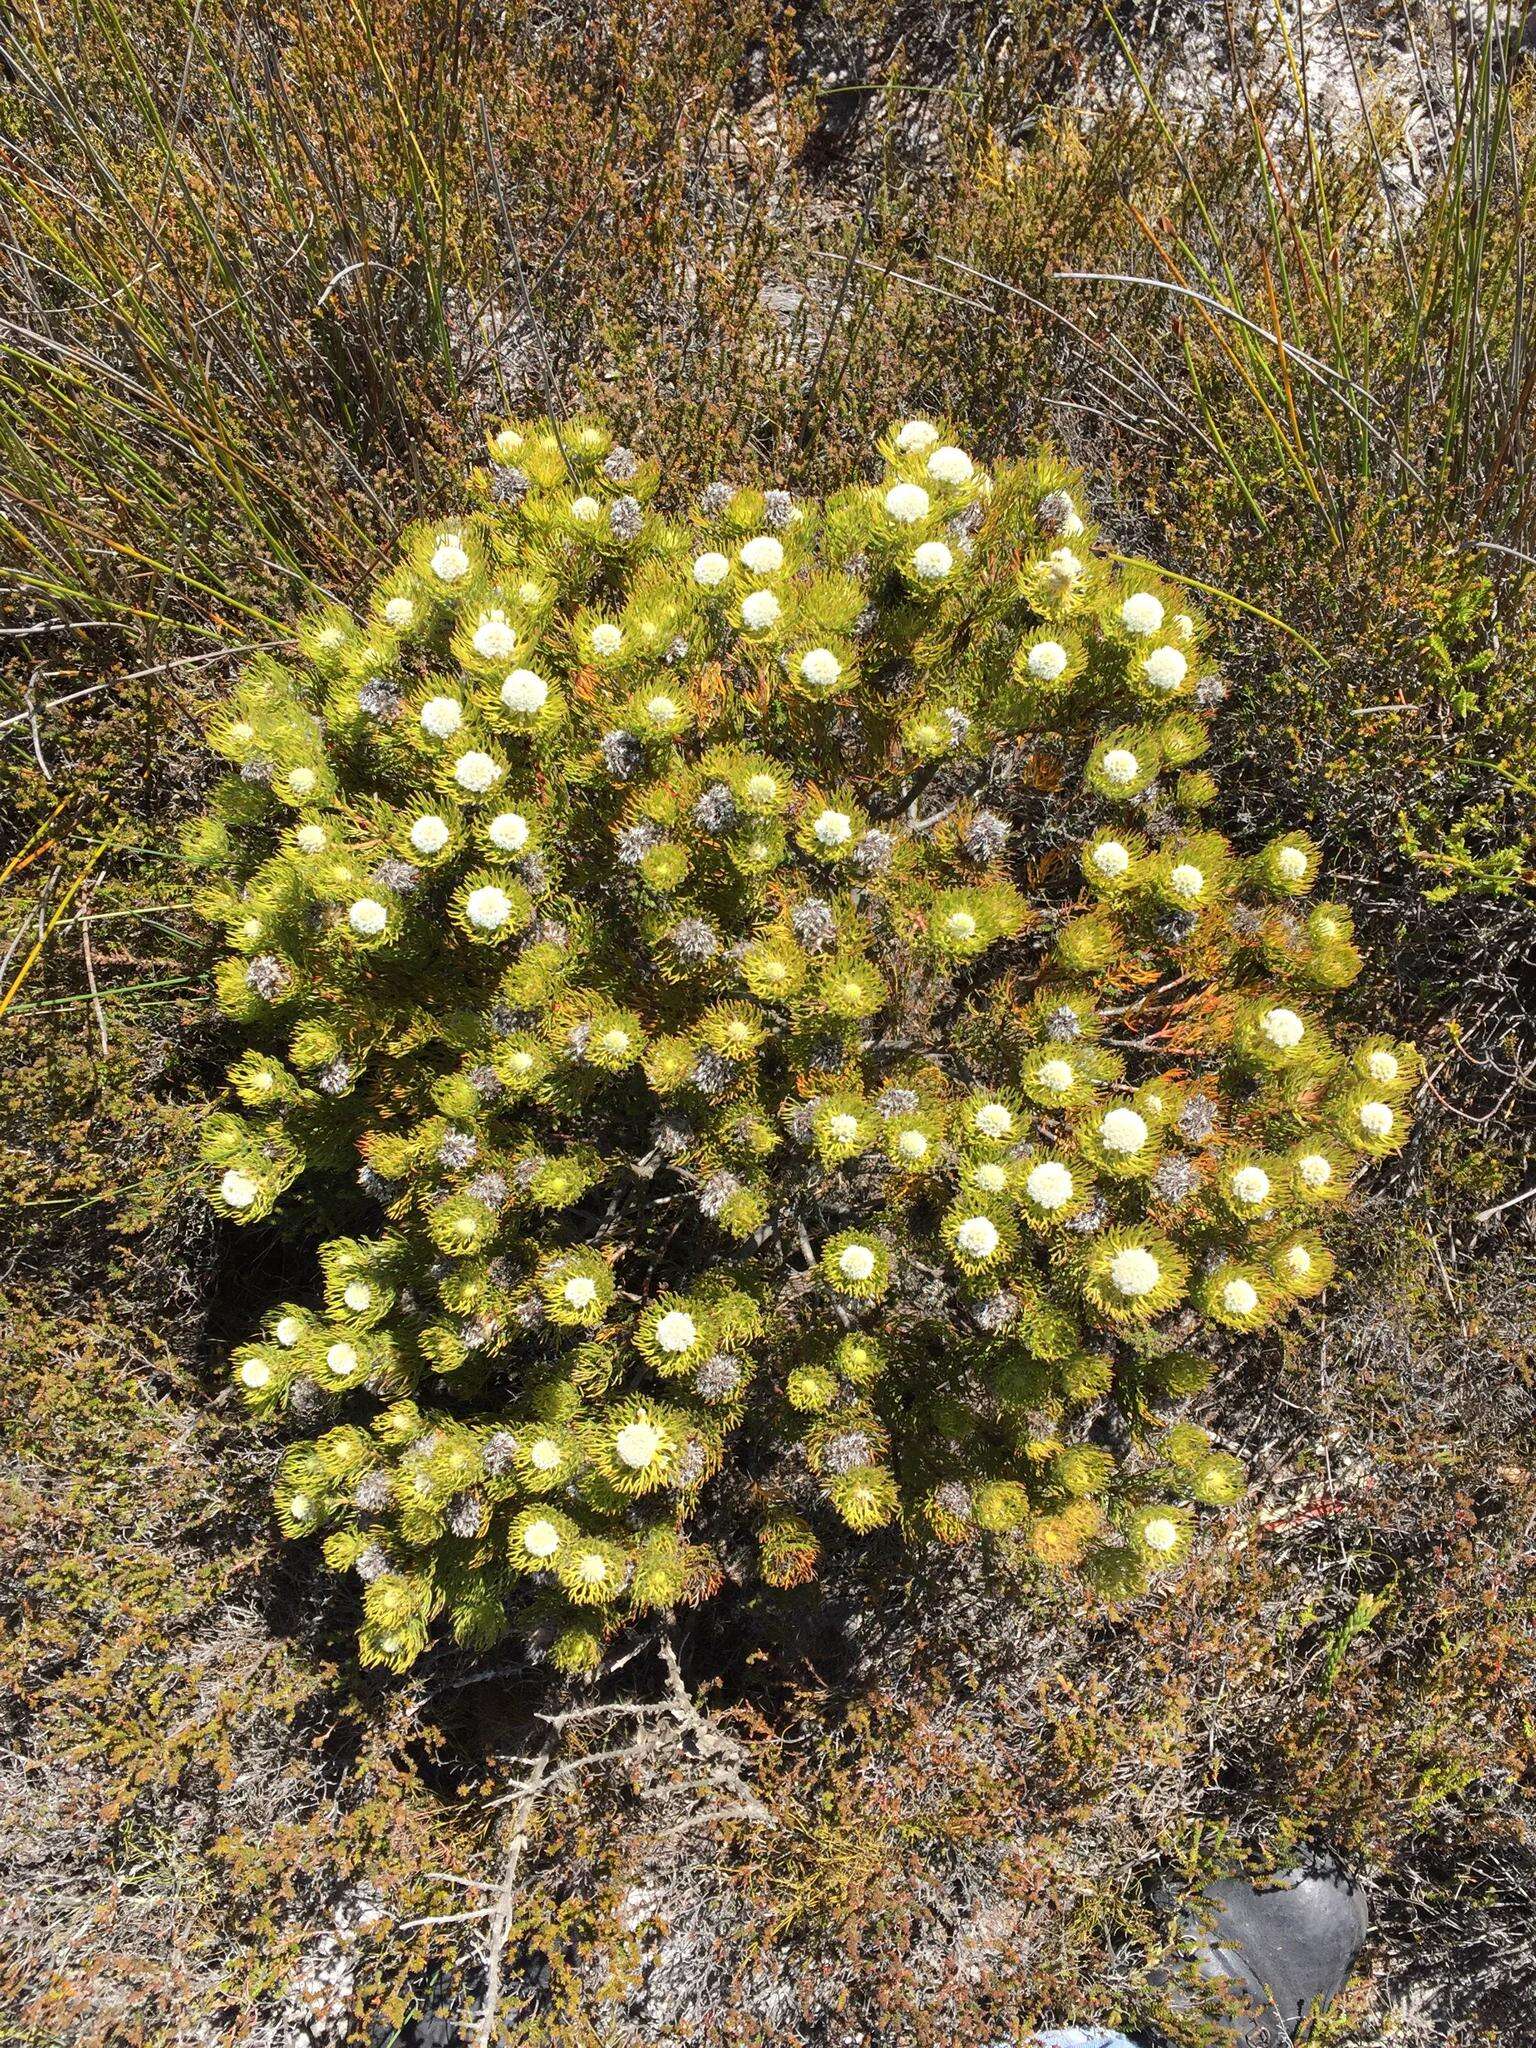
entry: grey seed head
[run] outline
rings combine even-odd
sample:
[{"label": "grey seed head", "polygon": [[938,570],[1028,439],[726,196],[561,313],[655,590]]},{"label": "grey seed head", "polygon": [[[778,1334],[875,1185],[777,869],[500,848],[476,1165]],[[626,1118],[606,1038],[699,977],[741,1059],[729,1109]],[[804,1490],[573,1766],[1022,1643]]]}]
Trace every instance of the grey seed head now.
[{"label": "grey seed head", "polygon": [[247,967],[244,978],[247,986],[265,1001],[275,1001],[292,986],[292,977],[284,962],[271,953],[254,956]]},{"label": "grey seed head", "polygon": [[970,730],[971,722],[968,716],[954,707],[947,707],[942,714],[949,728],[953,743],[957,745],[963,742]]},{"label": "grey seed head", "polygon": [[650,849],[658,843],[662,835],[659,828],[648,820],[621,827],[617,835],[617,857],[625,866],[636,866]]},{"label": "grey seed head", "polygon": [[1196,1191],[1200,1182],[1200,1175],[1194,1162],[1185,1154],[1173,1153],[1164,1158],[1155,1169],[1151,1179],[1152,1188],[1159,1197],[1172,1203],[1182,1203]]},{"label": "grey seed head", "polygon": [[835,1475],[840,1475],[868,1463],[874,1445],[866,1432],[854,1430],[845,1432],[828,1440],[821,1448],[820,1463],[823,1471]]},{"label": "grey seed head", "polygon": [[665,1158],[679,1157],[693,1143],[695,1136],[694,1128],[686,1119],[675,1113],[670,1113],[661,1117],[653,1127],[652,1144]]},{"label": "grey seed head", "polygon": [[644,746],[636,734],[623,729],[615,729],[604,735],[600,743],[600,750],[607,773],[619,780],[629,779],[643,764],[645,757]]},{"label": "grey seed head", "polygon": [[359,710],[371,719],[384,722],[394,719],[401,707],[401,696],[387,681],[376,679],[365,684],[359,689],[357,699]]},{"label": "grey seed head", "polygon": [[675,666],[687,659],[690,643],[685,635],[678,634],[669,641],[663,657],[664,661],[671,666]]},{"label": "grey seed head", "polygon": [[568,926],[557,919],[542,917],[535,920],[529,929],[529,940],[531,944],[549,945],[561,950],[565,949],[569,940]]},{"label": "grey seed head", "polygon": [[716,518],[727,509],[735,495],[736,487],[728,482],[716,481],[706,486],[700,496],[700,508],[706,518]]},{"label": "grey seed head", "polygon": [[325,1409],[325,1396],[314,1380],[303,1376],[292,1383],[289,1395],[290,1411],[297,1420],[307,1423],[314,1421]]},{"label": "grey seed head", "polygon": [[1203,708],[1212,708],[1223,702],[1228,694],[1228,685],[1218,674],[1208,672],[1197,680],[1194,693],[1196,703]]},{"label": "grey seed head", "polygon": [[387,1180],[370,1165],[365,1163],[357,1169],[356,1181],[361,1190],[372,1198],[386,1203],[393,1198],[395,1184]]},{"label": "grey seed head", "polygon": [[1208,1138],[1216,1128],[1218,1120],[1216,1105],[1208,1095],[1200,1094],[1191,1097],[1184,1106],[1177,1121],[1177,1129],[1188,1142],[1198,1144]]},{"label": "grey seed head", "polygon": [[487,1349],[493,1342],[497,1333],[495,1322],[489,1316],[479,1316],[461,1325],[458,1331],[459,1340],[469,1352]]},{"label": "grey seed head", "polygon": [[676,1490],[684,1490],[698,1483],[705,1475],[708,1469],[708,1459],[704,1446],[696,1439],[690,1439],[675,1462],[670,1478],[670,1484]]},{"label": "grey seed head", "polygon": [[1101,1197],[1095,1196],[1091,1201],[1066,1221],[1065,1228],[1079,1235],[1084,1236],[1095,1234],[1104,1228],[1109,1219],[1108,1206]]},{"label": "grey seed head", "polygon": [[483,1504],[475,1493],[465,1493],[454,1498],[449,1504],[446,1519],[448,1528],[453,1535],[462,1539],[472,1539],[480,1533],[483,1516]]},{"label": "grey seed head", "polygon": [[323,1093],[335,1097],[345,1093],[353,1081],[356,1071],[352,1063],[344,1058],[339,1057],[322,1068],[317,1076],[317,1085]]},{"label": "grey seed head", "polygon": [[740,1386],[744,1374],[740,1359],[727,1352],[715,1352],[699,1366],[694,1379],[695,1390],[702,1399],[713,1402],[729,1398]]},{"label": "grey seed head", "polygon": [[769,529],[776,532],[784,530],[794,519],[794,503],[790,493],[780,489],[770,489],[764,493],[764,520]]},{"label": "grey seed head", "polygon": [[1234,905],[1230,913],[1230,922],[1233,930],[1243,937],[1252,937],[1257,935],[1262,928],[1263,921],[1262,914],[1252,906],[1242,904]]},{"label": "grey seed head", "polygon": [[504,1477],[514,1469],[518,1450],[518,1441],[514,1434],[505,1430],[497,1430],[487,1439],[482,1452],[482,1459],[486,1473],[495,1478]]},{"label": "grey seed head", "polygon": [[491,1101],[497,1098],[502,1091],[502,1086],[492,1066],[481,1064],[467,1071],[466,1078],[482,1100]]},{"label": "grey seed head", "polygon": [[1005,820],[990,811],[981,811],[967,824],[961,835],[963,847],[973,860],[979,863],[990,863],[1001,854],[1010,836],[1010,828]]},{"label": "grey seed head", "polygon": [[720,950],[720,938],[714,926],[699,916],[681,919],[669,934],[669,943],[679,959],[691,965],[701,964],[714,958]]},{"label": "grey seed head", "polygon": [[1076,1009],[1071,1004],[1063,1004],[1053,1010],[1046,1024],[1047,1037],[1054,1042],[1065,1043],[1075,1042],[1081,1038],[1083,1030],[1081,1019]]},{"label": "grey seed head", "polygon": [[973,1499],[970,1488],[960,1481],[953,1480],[942,1483],[935,1491],[935,1503],[942,1513],[956,1520],[969,1522],[974,1511]]},{"label": "grey seed head", "polygon": [[974,1321],[981,1330],[989,1334],[997,1334],[1011,1327],[1019,1318],[1020,1304],[1015,1296],[1002,1289],[975,1305],[972,1312]]},{"label": "grey seed head", "polygon": [[517,873],[533,897],[547,894],[549,887],[549,873],[544,861],[539,855],[529,854],[522,857],[517,864]]},{"label": "grey seed head", "polygon": [[625,542],[634,541],[644,528],[644,514],[641,506],[635,498],[628,496],[615,500],[610,509],[609,516],[610,529],[616,538]]},{"label": "grey seed head", "polygon": [[261,756],[252,756],[242,763],[239,771],[241,780],[252,785],[264,785],[272,782],[275,772],[275,765],[270,758]]},{"label": "grey seed head", "polygon": [[517,1029],[517,1012],[512,1006],[502,1001],[498,1001],[492,1005],[487,1014],[487,1022],[494,1037],[500,1038],[510,1035]]},{"label": "grey seed head", "polygon": [[949,522],[949,532],[962,544],[969,543],[984,519],[984,504],[979,498],[972,500],[959,510]]},{"label": "grey seed head", "polygon": [[538,1295],[528,1297],[518,1304],[515,1313],[515,1319],[519,1326],[525,1330],[538,1329],[547,1319],[544,1303]]},{"label": "grey seed head", "polygon": [[438,1152],[439,1163],[450,1170],[461,1170],[472,1164],[478,1155],[479,1148],[478,1141],[472,1132],[461,1131],[449,1131],[441,1141]]},{"label": "grey seed head", "polygon": [[737,808],[733,794],[727,785],[721,782],[714,782],[701,793],[693,808],[693,819],[704,831],[717,832],[730,824],[736,816]]},{"label": "grey seed head", "polygon": [[791,914],[791,924],[796,938],[807,951],[818,952],[830,945],[835,937],[835,921],[831,906],[823,899],[808,897],[795,906]]},{"label": "grey seed head", "polygon": [[700,1189],[698,1198],[700,1211],[709,1220],[716,1220],[732,1195],[739,1191],[742,1185],[739,1177],[729,1172],[723,1171],[711,1176]]},{"label": "grey seed head", "polygon": [[1077,509],[1071,495],[1064,490],[1053,490],[1042,497],[1037,508],[1037,517],[1042,528],[1048,534],[1054,536],[1063,533],[1077,516]]},{"label": "grey seed head", "polygon": [[1174,945],[1182,944],[1195,928],[1198,920],[1194,913],[1174,910],[1158,920],[1157,927],[1158,936],[1167,943]]},{"label": "grey seed head", "polygon": [[507,1179],[502,1173],[492,1170],[476,1175],[467,1185],[466,1191],[471,1197],[492,1209],[500,1209],[508,1199],[510,1191]]},{"label": "grey seed head", "polygon": [[901,1086],[889,1086],[882,1090],[876,1099],[877,1114],[887,1119],[910,1114],[919,1108],[920,1098],[916,1091]]},{"label": "grey seed head", "polygon": [[731,1060],[711,1049],[705,1049],[696,1060],[691,1077],[693,1085],[703,1094],[713,1096],[728,1092],[736,1079],[737,1069]]},{"label": "grey seed head", "polygon": [[372,884],[406,896],[419,887],[421,878],[419,869],[405,860],[393,856],[384,858],[373,871],[370,880]]},{"label": "grey seed head", "polygon": [[356,1570],[359,1577],[366,1584],[389,1574],[392,1569],[392,1560],[383,1546],[377,1543],[371,1543],[360,1552],[356,1561]]},{"label": "grey seed head", "polygon": [[491,492],[494,500],[502,505],[515,506],[521,503],[529,488],[529,480],[525,472],[516,465],[493,463],[491,470]]},{"label": "grey seed head", "polygon": [[591,1040],[592,1027],[589,1022],[584,1021],[572,1027],[567,1036],[568,1048],[573,1055],[579,1058],[585,1056]]},{"label": "grey seed head", "polygon": [[381,1513],[390,1505],[392,1489],[389,1472],[381,1466],[360,1474],[355,1483],[352,1496],[355,1507],[361,1512],[372,1514]]},{"label": "grey seed head", "polygon": [[853,865],[865,873],[883,872],[890,865],[895,849],[895,839],[890,833],[874,826],[863,833],[851,856]]},{"label": "grey seed head", "polygon": [[629,448],[616,444],[610,451],[602,465],[602,472],[610,482],[627,482],[635,476],[639,466],[637,458]]}]

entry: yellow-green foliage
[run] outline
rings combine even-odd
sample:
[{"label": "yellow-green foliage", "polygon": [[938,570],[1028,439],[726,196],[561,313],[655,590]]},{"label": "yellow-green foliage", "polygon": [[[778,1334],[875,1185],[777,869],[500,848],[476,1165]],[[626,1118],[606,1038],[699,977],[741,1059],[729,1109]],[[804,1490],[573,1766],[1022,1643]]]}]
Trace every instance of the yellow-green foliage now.
[{"label": "yellow-green foliage", "polygon": [[[772,486],[714,484],[685,512],[666,506],[658,467],[583,419],[503,428],[462,512],[416,529],[360,610],[306,617],[296,663],[257,662],[210,732],[232,769],[191,846],[217,872],[204,904],[229,935],[220,998],[253,1043],[230,1072],[238,1106],[206,1121],[211,1199],[236,1222],[258,1221],[307,1172],[343,1231],[321,1247],[322,1300],[278,1307],[235,1365],[247,1403],[317,1429],[285,1452],[276,1489],[282,1525],[364,1579],[364,1658],[403,1668],[441,1615],[463,1642],[552,1629],[558,1662],[588,1666],[618,1618],[707,1594],[720,1570],[702,1536],[733,1489],[761,1515],[765,1574],[788,1583],[813,1570],[819,1523],[953,1542],[993,1536],[1125,1594],[1187,1547],[1193,1504],[1234,1499],[1242,1472],[1187,1427],[1158,1443],[1151,1401],[1199,1385],[1215,1338],[1264,1326],[1330,1277],[1322,1228],[1363,1159],[1401,1146],[1413,1053],[1381,1037],[1342,1052],[1324,1027],[1328,996],[1359,969],[1346,910],[1313,900],[1318,850],[1294,832],[1245,855],[1203,824],[1207,711],[1221,696],[1204,627],[1152,573],[1112,573],[1095,554],[1083,485],[1048,455],[986,471],[937,423],[912,419],[881,439],[881,478],[804,506]],[[1075,1437],[1109,1395],[1146,1424],[1132,1464]]]}]

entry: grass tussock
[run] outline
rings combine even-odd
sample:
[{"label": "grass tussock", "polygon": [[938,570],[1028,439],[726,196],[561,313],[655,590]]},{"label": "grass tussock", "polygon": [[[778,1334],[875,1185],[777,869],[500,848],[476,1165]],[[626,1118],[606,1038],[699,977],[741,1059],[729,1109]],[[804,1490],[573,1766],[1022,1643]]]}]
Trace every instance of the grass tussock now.
[{"label": "grass tussock", "polygon": [[[1370,1870],[1378,1932],[1332,2041],[1512,2041],[1531,1998],[1530,1607],[1518,1580],[1533,1457],[1529,1265],[1536,650],[1529,211],[1536,77],[1491,11],[1222,8],[1186,21],[1086,4],[597,9],[393,1],[321,10],[59,0],[0,26],[0,660],[7,801],[0,865],[6,1429],[18,1448],[0,1504],[7,1587],[5,1992],[18,2042],[245,2040],[321,2007],[396,2018],[481,2007],[494,1946],[503,2016],[528,2041],[828,2040],[857,2025],[895,2043],[1052,2018],[1152,2017],[1159,1928],[1140,1883],[1156,1861],[1195,1875],[1327,1836]],[[591,405],[704,481],[750,466],[807,492],[846,482],[874,430],[915,409],[966,418],[989,458],[1044,429],[1105,485],[1096,512],[1121,554],[1168,564],[1218,620],[1229,651],[1222,824],[1247,836],[1300,819],[1323,844],[1379,969],[1357,997],[1425,1050],[1417,1132],[1300,1334],[1215,1385],[1198,1417],[1259,1476],[1229,1535],[1202,1543],[1173,1592],[1120,1611],[876,1563],[830,1591],[762,1597],[678,1638],[690,1686],[715,1686],[710,1759],[686,1730],[558,1778],[534,1807],[506,1900],[512,1763],[545,1742],[548,1680],[517,1665],[492,1686],[459,1654],[384,1688],[347,1661],[353,1616],[275,1554],[261,1446],[217,1398],[219,1356],[260,1306],[310,1282],[308,1249],[273,1232],[237,1260],[196,1199],[195,1125],[227,1062],[174,844],[208,777],[195,715],[311,595],[352,596],[410,518],[448,504],[489,420]],[[617,1699],[662,1697],[645,1657],[608,1681]]]}]

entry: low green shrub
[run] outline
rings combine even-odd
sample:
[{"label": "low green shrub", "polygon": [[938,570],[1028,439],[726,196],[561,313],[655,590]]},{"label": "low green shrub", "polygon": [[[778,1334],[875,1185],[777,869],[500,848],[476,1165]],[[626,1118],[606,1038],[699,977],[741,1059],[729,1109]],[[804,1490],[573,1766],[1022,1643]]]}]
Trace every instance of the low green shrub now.
[{"label": "low green shrub", "polygon": [[[319,1303],[277,1307],[234,1365],[249,1407],[314,1430],[284,1452],[275,1494],[282,1525],[364,1580],[363,1659],[403,1669],[441,1618],[470,1645],[525,1631],[568,1669],[591,1668],[618,1620],[708,1595],[731,1561],[724,1532],[748,1520],[771,1583],[812,1577],[824,1531],[900,1525],[916,1540],[992,1539],[1121,1597],[1188,1547],[1194,1506],[1234,1499],[1242,1469],[1167,1405],[1202,1384],[1223,1333],[1255,1331],[1328,1283],[1327,1223],[1364,1160],[1402,1145],[1414,1053],[1384,1037],[1337,1049],[1324,1018],[1360,965],[1345,908],[1311,900],[1320,855],[1300,832],[1242,854],[1209,825],[1208,718],[1222,691],[1205,627],[1153,573],[1111,571],[1095,554],[1082,483],[1048,454],[986,472],[934,423],[912,420],[881,439],[884,477],[804,506],[779,489],[713,484],[686,513],[665,507],[660,470],[584,420],[499,432],[463,515],[417,529],[361,609],[306,617],[295,662],[256,661],[210,735],[232,769],[191,842],[232,949],[217,978],[225,1010],[251,1037],[204,1137],[212,1201],[236,1223],[259,1222],[300,1178],[326,1228]],[[1110,1400],[1131,1427],[1094,1428]]]}]

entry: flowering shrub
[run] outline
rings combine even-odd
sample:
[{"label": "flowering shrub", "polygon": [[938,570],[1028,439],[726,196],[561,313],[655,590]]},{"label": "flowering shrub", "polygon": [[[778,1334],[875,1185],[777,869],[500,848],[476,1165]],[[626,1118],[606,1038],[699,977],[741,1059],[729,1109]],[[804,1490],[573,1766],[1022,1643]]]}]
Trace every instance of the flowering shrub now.
[{"label": "flowering shrub", "polygon": [[357,617],[335,608],[303,620],[295,662],[257,661],[211,732],[231,768],[193,842],[230,943],[218,990],[252,1042],[230,1073],[239,1108],[207,1120],[211,1199],[234,1222],[259,1220],[300,1177],[326,1230],[319,1301],[277,1308],[234,1364],[248,1406],[313,1431],[284,1451],[275,1492],[283,1525],[364,1581],[363,1658],[405,1668],[440,1620],[471,1645],[519,1630],[581,1670],[625,1616],[706,1596],[722,1576],[721,1532],[754,1526],[761,1574],[781,1586],[811,1577],[827,1531],[900,1525],[913,1540],[992,1540],[1124,1596],[1188,1546],[1194,1505],[1233,1500],[1242,1470],[1169,1407],[1204,1381],[1219,1333],[1256,1331],[1328,1283],[1327,1221],[1364,1160],[1402,1145],[1413,1051],[1380,1037],[1337,1048],[1324,1013],[1360,966],[1346,909],[1312,899],[1319,854],[1299,831],[1243,855],[1208,825],[1207,716],[1221,695],[1202,624],[1150,575],[1113,573],[1095,553],[1080,483],[1047,455],[986,472],[938,426],[913,419],[882,441],[883,479],[803,507],[782,490],[712,485],[686,514],[663,508],[658,471],[590,421],[508,427],[494,437],[464,517],[416,529]]}]

